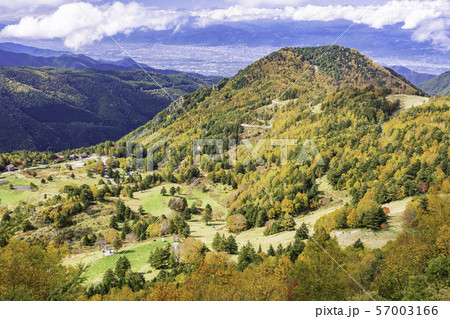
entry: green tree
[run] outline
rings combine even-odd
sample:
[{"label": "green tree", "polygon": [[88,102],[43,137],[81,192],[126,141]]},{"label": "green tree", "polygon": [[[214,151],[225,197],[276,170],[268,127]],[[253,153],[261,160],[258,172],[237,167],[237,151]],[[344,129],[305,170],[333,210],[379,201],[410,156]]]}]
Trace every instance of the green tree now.
[{"label": "green tree", "polygon": [[119,251],[119,250],[122,246],[122,241],[120,237],[121,236],[117,236],[113,242],[113,244],[112,245],[115,251]]},{"label": "green tree", "polygon": [[226,240],[225,245],[225,249],[227,253],[232,254],[236,254],[238,251],[238,246],[236,240],[234,236],[230,235]]},{"label": "green tree", "polygon": [[165,269],[172,268],[174,265],[174,257],[171,250],[170,245],[166,245],[166,246],[161,248],[157,248],[151,253],[149,258],[149,262],[151,266],[157,269]]},{"label": "green tree", "polygon": [[117,261],[115,267],[115,275],[120,279],[118,280],[123,281],[125,278],[127,271],[131,269],[131,264],[127,257],[123,256],[121,256]]},{"label": "green tree", "polygon": [[272,245],[271,243],[270,245],[267,252],[267,256],[275,256],[275,251],[273,246]]},{"label": "green tree", "polygon": [[31,224],[31,222],[27,219],[26,219],[23,224],[22,227],[22,231],[25,232],[32,230],[35,230],[36,228],[35,226]]},{"label": "green tree", "polygon": [[218,232],[217,231],[213,239],[212,244],[212,248],[217,251],[223,251],[223,242],[222,238]]},{"label": "green tree", "polygon": [[250,242],[249,241],[246,245],[242,246],[239,252],[238,258],[238,262],[237,266],[238,270],[243,271],[249,264],[253,263],[257,260],[257,256],[256,252],[254,248]]},{"label": "green tree", "polygon": [[102,279],[102,282],[101,284],[103,287],[106,294],[111,288],[119,286],[118,285],[118,280],[112,269],[109,268],[105,273]]},{"label": "green tree", "polygon": [[141,290],[144,289],[146,281],[142,273],[136,272],[128,272],[125,279],[126,281],[127,286],[131,288],[133,292],[136,292]]},{"label": "green tree", "polygon": [[212,219],[212,209],[210,205],[211,204],[207,204],[203,212],[202,216],[202,220],[208,225],[208,224]]},{"label": "green tree", "polygon": [[172,186],[169,191],[171,196],[174,196],[176,192],[176,191],[175,187]]},{"label": "green tree", "polygon": [[303,222],[302,224],[297,230],[294,237],[297,240],[304,240],[309,238],[309,231],[307,225]]},{"label": "green tree", "polygon": [[118,229],[118,225],[117,218],[114,214],[112,217],[111,215],[109,226],[109,228],[112,228],[117,230]]},{"label": "green tree", "polygon": [[358,238],[353,245],[354,248],[357,249],[364,249],[364,245],[360,238]]},{"label": "green tree", "polygon": [[163,186],[160,192],[160,193],[162,196],[166,196],[167,192],[166,188]]},{"label": "green tree", "polygon": [[121,235],[121,239],[124,240],[127,234],[129,234],[131,232],[131,228],[128,223],[129,222],[125,221],[122,228]]}]

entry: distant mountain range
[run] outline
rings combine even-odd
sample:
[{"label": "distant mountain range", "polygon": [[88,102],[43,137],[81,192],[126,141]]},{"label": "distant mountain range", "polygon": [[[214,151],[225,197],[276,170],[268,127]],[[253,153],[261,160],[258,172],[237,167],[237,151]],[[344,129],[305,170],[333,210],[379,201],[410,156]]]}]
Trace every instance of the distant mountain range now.
[{"label": "distant mountain range", "polygon": [[28,46],[10,42],[6,42],[4,43],[0,43],[0,50],[1,50],[18,53],[23,53],[35,56],[42,57],[52,57],[61,55],[66,54],[71,54],[71,52],[67,51],[57,51],[49,49],[44,49]]},{"label": "distant mountain range", "polygon": [[419,89],[420,88],[427,93],[433,96],[438,94],[442,96],[449,95],[450,93],[450,71],[448,71],[433,78],[425,82],[418,85]]},{"label": "distant mountain range", "polygon": [[[0,65],[9,66],[19,66],[42,67],[46,66],[67,68],[77,70],[89,68],[99,70],[115,70],[124,71],[145,70],[151,72],[156,72],[162,74],[181,74],[182,72],[174,70],[165,70],[152,68],[145,64],[139,63],[130,58],[126,58],[116,61],[108,61],[96,60],[82,54],[74,54],[70,52],[49,50],[50,49],[43,49],[12,43],[0,43]],[[188,74],[202,79],[213,78],[193,73]]]},{"label": "distant mountain range", "polygon": [[401,66],[390,66],[391,69],[402,75],[408,80],[412,83],[416,85],[427,81],[437,76],[433,74],[421,73],[413,71],[408,68]]},{"label": "distant mountain range", "polygon": [[[57,151],[96,144],[106,140],[116,140],[148,121],[173,101],[144,71],[95,70],[89,69],[80,70],[46,67],[41,68],[0,66],[0,153],[20,150]],[[201,87],[208,87],[217,81],[201,79],[185,74],[163,74],[152,72],[151,76],[174,98],[195,91]]]}]

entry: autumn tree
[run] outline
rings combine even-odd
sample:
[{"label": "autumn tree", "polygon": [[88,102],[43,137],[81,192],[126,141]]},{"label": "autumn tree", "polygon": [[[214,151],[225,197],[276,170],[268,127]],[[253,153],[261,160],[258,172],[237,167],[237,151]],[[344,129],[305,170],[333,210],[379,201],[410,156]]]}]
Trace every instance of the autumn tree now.
[{"label": "autumn tree", "polygon": [[194,264],[198,262],[201,256],[202,248],[202,242],[192,237],[190,237],[186,239],[179,245],[180,247],[180,261],[184,264]]},{"label": "autumn tree", "polygon": [[238,232],[246,229],[248,223],[246,217],[241,214],[236,214],[229,216],[227,219],[227,229],[231,232]]},{"label": "autumn tree", "polygon": [[0,263],[1,267],[0,276],[0,300],[74,300],[82,293],[83,289],[81,285],[84,279],[85,267],[74,268],[63,266],[61,261],[68,252],[60,251],[50,246],[45,249],[38,245],[32,246],[13,237],[6,246],[0,249]]}]

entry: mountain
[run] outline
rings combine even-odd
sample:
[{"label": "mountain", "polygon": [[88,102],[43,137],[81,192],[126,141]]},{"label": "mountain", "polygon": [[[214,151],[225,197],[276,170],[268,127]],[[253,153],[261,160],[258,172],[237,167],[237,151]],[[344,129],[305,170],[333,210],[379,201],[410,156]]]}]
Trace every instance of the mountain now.
[{"label": "mountain", "polygon": [[117,61],[97,61],[85,55],[65,54],[47,57],[30,55],[26,53],[20,53],[12,52],[0,49],[0,61],[1,65],[10,66],[21,66],[42,67],[46,66],[67,68],[77,70],[89,68],[99,70],[119,70],[123,71],[136,70],[140,70],[142,66],[147,71],[157,72],[164,74],[178,74],[182,72],[167,70],[158,70],[150,67],[144,64],[139,64],[130,58]]},{"label": "mountain", "polygon": [[437,76],[433,74],[421,73],[420,73],[413,71],[405,67],[401,66],[390,66],[391,69],[402,75],[412,83],[416,85],[427,81]]},{"label": "mountain", "polygon": [[[89,68],[99,70],[114,70],[127,71],[142,70],[164,74],[181,74],[186,72],[171,70],[156,69],[142,63],[139,63],[128,57],[117,61],[96,60],[85,55],[81,54],[74,54],[70,52],[56,51],[38,48],[11,43],[0,43],[0,65],[11,66],[21,66],[42,67],[46,66],[67,68],[77,70]],[[220,77],[209,76],[193,73],[185,73],[201,79],[210,79],[218,82]]]},{"label": "mountain", "polygon": [[[324,47],[285,48],[275,52],[241,70],[232,78],[223,80],[218,84],[219,92],[211,89],[202,89],[185,97],[184,107],[199,116],[208,118],[208,121],[214,121],[220,118],[220,122],[235,123],[248,120],[249,114],[255,115],[253,109],[272,104],[272,99],[288,100],[297,99],[303,103],[309,103],[341,87],[374,85],[391,89],[393,92],[424,95],[421,91],[403,77],[392,70],[381,67],[365,56],[355,50],[338,46]],[[133,138],[143,130],[148,128],[152,130],[170,126],[177,122],[176,127],[181,127],[177,121],[177,116],[189,121],[189,117],[183,116],[182,111],[168,108],[151,121],[125,138]],[[167,117],[172,111],[177,114]],[[178,131],[175,127],[172,133]]]},{"label": "mountain", "polygon": [[433,96],[437,94],[438,94],[442,96],[449,95],[450,93],[450,71],[449,71],[439,75],[434,78],[427,81],[418,85],[423,91]]},{"label": "mountain", "polygon": [[28,46],[10,42],[6,42],[4,43],[0,43],[0,50],[2,50],[17,53],[23,53],[35,56],[44,57],[53,57],[65,54],[72,54],[68,51],[57,51],[49,49],[44,49]]},{"label": "mountain", "polygon": [[[445,124],[448,119],[448,99],[434,99],[429,102],[426,94],[393,70],[381,67],[356,50],[339,46],[325,47],[285,48],[270,54],[245,68],[232,78],[223,80],[213,88],[203,88],[187,95],[161,112],[153,120],[118,141],[124,155],[125,142],[132,142],[147,149],[158,149],[153,158],[156,163],[164,158],[169,158],[160,166],[149,167],[171,182],[183,183],[197,177],[207,181],[232,186],[236,191],[226,200],[230,214],[243,221],[244,229],[266,226],[265,234],[270,235],[293,228],[291,217],[306,214],[325,203],[330,203],[330,197],[319,191],[318,180],[336,190],[348,192],[351,198],[353,216],[343,222],[323,222],[331,230],[337,228],[382,227],[382,221],[372,227],[362,219],[363,215],[354,216],[357,203],[362,200],[370,201],[375,208],[381,204],[425,192],[432,186],[437,188],[449,173],[447,158],[448,141],[445,137]],[[105,154],[121,154],[103,143],[101,148]],[[217,146],[225,152],[219,158],[206,155],[216,154]],[[205,140],[216,143],[194,147]],[[163,141],[165,145],[165,152],[160,146]],[[151,164],[144,161],[144,168]]]},{"label": "mountain", "polygon": [[[89,69],[83,70],[72,70],[48,67],[42,68],[0,66],[0,152],[7,152],[21,149],[42,151],[47,150],[56,151],[95,144],[108,139],[116,139],[145,123],[170,104],[171,100],[153,80],[144,71],[102,71]],[[213,85],[214,81],[200,79],[184,74],[173,74],[165,75],[152,72],[151,76],[157,80],[174,98],[193,91],[201,87]]]}]

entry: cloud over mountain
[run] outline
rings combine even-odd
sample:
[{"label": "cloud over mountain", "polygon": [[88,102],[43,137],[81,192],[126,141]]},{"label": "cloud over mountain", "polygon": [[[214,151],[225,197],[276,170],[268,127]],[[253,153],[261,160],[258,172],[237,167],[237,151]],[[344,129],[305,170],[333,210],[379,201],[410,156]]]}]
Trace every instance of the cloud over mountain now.
[{"label": "cloud over mountain", "polygon": [[346,20],[376,28],[382,28],[387,25],[400,24],[402,28],[412,30],[412,40],[420,42],[429,41],[434,45],[445,50],[450,50],[450,2],[446,0],[425,1],[413,0],[390,1],[381,5],[344,5],[317,6],[319,5],[289,6],[303,1],[285,0],[270,2],[274,4],[278,4],[281,8],[263,7],[268,1],[263,0],[233,1],[241,4],[222,9],[186,10],[166,10],[145,6],[136,2],[93,5],[85,2],[63,4],[50,14],[39,16],[27,16],[21,19],[19,23],[6,26],[0,33],[0,37],[38,39],[64,39],[65,46],[75,49],[102,39],[106,36],[105,32],[112,36],[121,33],[127,34],[137,30],[172,30],[177,31],[186,25],[201,27],[206,25],[230,22],[267,20],[314,21],[321,21]]}]

